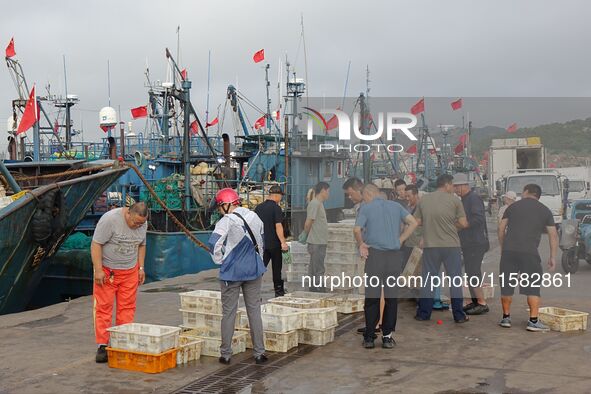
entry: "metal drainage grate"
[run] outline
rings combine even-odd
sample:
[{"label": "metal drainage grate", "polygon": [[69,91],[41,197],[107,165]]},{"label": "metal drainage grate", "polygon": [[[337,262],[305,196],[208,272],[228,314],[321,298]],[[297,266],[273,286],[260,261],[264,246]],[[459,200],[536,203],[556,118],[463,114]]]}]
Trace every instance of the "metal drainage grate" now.
[{"label": "metal drainage grate", "polygon": [[[268,355],[269,361],[263,365],[252,364],[252,361],[244,361],[219,370],[195,381],[174,392],[174,394],[196,394],[200,393],[211,394],[237,394],[271,374],[313,351],[318,347],[311,345],[300,345],[286,353],[273,353]],[[363,314],[344,315],[339,321],[338,329],[335,332],[335,338],[348,332],[363,319]]]}]

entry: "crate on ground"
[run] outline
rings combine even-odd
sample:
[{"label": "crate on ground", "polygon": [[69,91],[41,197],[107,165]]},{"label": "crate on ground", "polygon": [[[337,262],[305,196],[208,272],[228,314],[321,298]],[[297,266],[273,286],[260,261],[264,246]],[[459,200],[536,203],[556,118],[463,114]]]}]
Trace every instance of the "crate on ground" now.
[{"label": "crate on ground", "polygon": [[325,264],[325,275],[332,276],[337,276],[341,277],[343,275],[351,277],[358,275],[362,272],[359,265],[355,264],[326,263]]},{"label": "crate on ground", "polygon": [[122,325],[113,327],[107,329],[110,334],[110,342],[111,348],[153,354],[160,354],[170,349],[178,347],[180,329],[176,327],[148,324],[132,323]]},{"label": "crate on ground", "polygon": [[198,312],[189,310],[179,309],[182,314],[183,321],[182,325],[186,327],[201,328],[219,329],[221,325],[222,314],[218,314]]},{"label": "crate on ground", "polygon": [[327,252],[325,259],[325,264],[331,264],[352,265],[356,265],[360,264],[361,260],[360,255],[356,252]]},{"label": "crate on ground", "polygon": [[177,365],[185,364],[191,361],[199,359],[201,355],[201,351],[203,340],[197,339],[193,337],[181,335],[179,337],[179,346],[177,349],[176,359]]},{"label": "crate on ground", "polygon": [[407,278],[410,276],[420,276],[421,274],[422,267],[421,263],[422,259],[422,252],[423,254],[422,248],[414,247],[412,252],[409,258],[401,275]]},{"label": "crate on ground", "polygon": [[[270,303],[261,305],[261,316],[263,324],[264,331],[279,332],[283,333],[303,328],[303,311],[299,309],[287,307]],[[241,318],[238,327],[243,328],[248,328],[249,326],[248,319],[244,308],[239,308],[245,312],[241,314]]]},{"label": "crate on ground", "polygon": [[283,296],[284,297],[278,297],[270,299],[269,302],[273,304],[291,308],[305,309],[316,308],[320,308],[320,300],[316,299],[287,297]]},{"label": "crate on ground", "polygon": [[570,331],[586,330],[588,317],[589,313],[555,307],[543,307],[539,309],[538,316],[541,322],[549,326],[551,330],[563,332]]},{"label": "crate on ground", "polygon": [[287,265],[287,269],[286,272],[303,272],[307,273],[308,271],[309,262],[292,262],[291,264]]},{"label": "crate on ground", "polygon": [[308,329],[314,329],[321,330],[330,328],[335,326],[338,324],[337,313],[337,307],[330,307],[328,308],[322,308],[304,309],[304,319],[303,328]]},{"label": "crate on ground", "polygon": [[[494,298],[494,292],[495,288],[489,283],[483,283],[481,287],[483,292],[483,295],[484,299],[490,299]],[[472,298],[470,294],[469,287],[464,285],[463,290],[463,298],[467,299]]]},{"label": "crate on ground", "polygon": [[332,289],[332,292],[337,295],[356,295],[361,293],[359,292],[364,290],[364,288],[363,287],[359,288],[355,287],[351,287],[341,286],[340,287],[336,287]]},{"label": "crate on ground", "polygon": [[[284,333],[275,332],[269,331],[264,331],[263,335],[264,339],[264,346],[266,351],[279,352],[286,352],[293,348],[298,346],[298,330],[294,330]],[[239,330],[247,332],[246,345],[247,348],[252,349],[253,347],[252,339],[250,333],[249,329],[241,329]]]},{"label": "crate on ground", "polygon": [[208,313],[221,314],[222,310],[221,291],[199,290],[181,293],[180,292],[181,309],[192,311]]},{"label": "crate on ground", "polygon": [[354,253],[358,253],[358,248],[357,243],[353,240],[347,240],[341,241],[329,240],[327,244],[327,253],[333,252]]},{"label": "crate on ground", "polygon": [[364,308],[365,297],[361,295],[344,295],[340,296],[336,296],[332,299],[336,302],[337,312],[345,314],[349,314],[359,312],[363,312]]},{"label": "crate on ground", "polygon": [[322,330],[310,329],[302,329],[298,330],[298,343],[302,344],[306,344],[319,346],[323,346],[329,343],[334,341],[334,337],[335,331],[336,326]]},{"label": "crate on ground", "polygon": [[336,303],[334,299],[335,295],[331,293],[324,293],[305,291],[293,291],[284,295],[285,297],[294,298],[302,298],[306,299],[319,300],[319,307],[323,308],[330,307],[335,307]]},{"label": "crate on ground", "polygon": [[176,367],[177,363],[177,349],[171,349],[159,354],[153,354],[141,352],[137,352],[109,347],[107,349],[109,367],[114,368],[149,373],[159,373],[172,368]]},{"label": "crate on ground", "polygon": [[[182,332],[182,336],[193,337],[203,341],[201,349],[201,355],[215,357],[220,357],[221,335],[220,330],[212,330],[205,328],[196,328],[194,329],[187,329]],[[236,330],[234,333],[231,346],[233,355],[246,351],[246,338],[247,334],[243,331]]]},{"label": "crate on ground", "polygon": [[302,252],[307,253],[307,244],[304,244],[297,241],[292,241],[288,243],[290,252],[292,253],[296,252]]},{"label": "crate on ground", "polygon": [[291,253],[292,260],[292,264],[295,263],[308,264],[310,260],[310,256],[307,252],[301,253],[297,252],[299,253]]}]

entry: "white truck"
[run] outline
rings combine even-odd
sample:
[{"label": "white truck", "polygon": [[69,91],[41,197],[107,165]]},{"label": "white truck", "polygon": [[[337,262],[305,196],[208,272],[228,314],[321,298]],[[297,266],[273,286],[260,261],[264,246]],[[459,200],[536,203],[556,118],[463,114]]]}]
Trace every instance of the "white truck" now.
[{"label": "white truck", "polygon": [[493,139],[489,150],[488,179],[489,194],[492,199],[500,197],[503,193],[499,194],[499,186],[498,181],[508,175],[521,171],[532,169],[541,169],[546,167],[546,153],[539,137],[531,137],[527,138]]},{"label": "white truck", "polygon": [[507,175],[503,177],[499,180],[500,188],[497,192],[500,196],[508,191],[514,191],[520,199],[524,186],[528,184],[536,184],[540,186],[542,190],[542,194],[539,201],[549,208],[557,225],[562,223],[565,205],[565,191],[564,187],[566,178],[558,172],[552,169],[540,169],[536,170],[530,170],[522,171]]}]

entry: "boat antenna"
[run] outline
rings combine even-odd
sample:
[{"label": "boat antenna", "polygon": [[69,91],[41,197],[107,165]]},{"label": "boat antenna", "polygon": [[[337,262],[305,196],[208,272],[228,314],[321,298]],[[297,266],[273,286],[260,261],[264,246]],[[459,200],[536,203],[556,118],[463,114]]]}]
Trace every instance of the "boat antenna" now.
[{"label": "boat antenna", "polygon": [[[309,85],[308,67],[307,60],[307,54],[305,38],[304,29],[304,23],[303,12],[301,15],[301,35],[303,44],[304,56],[304,61],[306,85],[310,86]],[[306,89],[306,105],[309,106],[309,89]]]},{"label": "boat antenna", "polygon": [[270,84],[269,77],[268,73],[270,68],[270,64],[268,62],[265,66],[265,74],[266,94],[267,104],[266,108],[267,108],[265,116],[266,118],[266,123],[265,121],[266,129],[266,134],[269,134],[271,129],[270,125],[271,121],[270,106],[271,102],[269,90]]},{"label": "boat antenna", "polygon": [[111,104],[111,92],[110,73],[110,61],[108,58],[107,63],[107,70],[108,94],[108,105],[110,108]]},{"label": "boat antenna", "polygon": [[347,91],[349,78],[350,72],[351,62],[349,59],[347,70],[345,83],[344,88],[343,95],[341,103],[341,110],[345,109],[344,108],[346,95],[347,95]]},{"label": "boat antenna", "polygon": [[210,89],[210,84],[211,64],[211,48],[208,52],[208,71],[207,84],[207,88],[206,107],[205,118],[206,126],[209,121],[209,109]]},{"label": "boat antenna", "polygon": [[179,64],[181,64],[180,53],[180,25],[177,25],[176,34],[177,32],[177,49],[176,58]]}]

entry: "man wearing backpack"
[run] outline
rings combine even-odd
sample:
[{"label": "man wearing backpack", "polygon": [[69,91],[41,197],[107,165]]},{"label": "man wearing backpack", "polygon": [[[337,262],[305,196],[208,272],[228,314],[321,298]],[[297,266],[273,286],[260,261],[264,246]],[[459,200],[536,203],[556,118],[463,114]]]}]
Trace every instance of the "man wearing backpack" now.
[{"label": "man wearing backpack", "polygon": [[231,346],[240,291],[242,289],[249,322],[250,331],[253,344],[253,352],[256,364],[261,364],[268,360],[264,352],[263,328],[261,314],[261,289],[262,277],[266,269],[263,262],[262,255],[264,250],[263,235],[263,223],[255,213],[246,208],[240,207],[240,197],[236,191],[230,188],[220,189],[216,195],[216,204],[223,217],[219,220],[209,240],[210,251],[214,262],[221,265],[219,276],[221,288],[222,308],[221,334],[222,340],[219,362],[225,364],[229,364],[232,354]]}]

